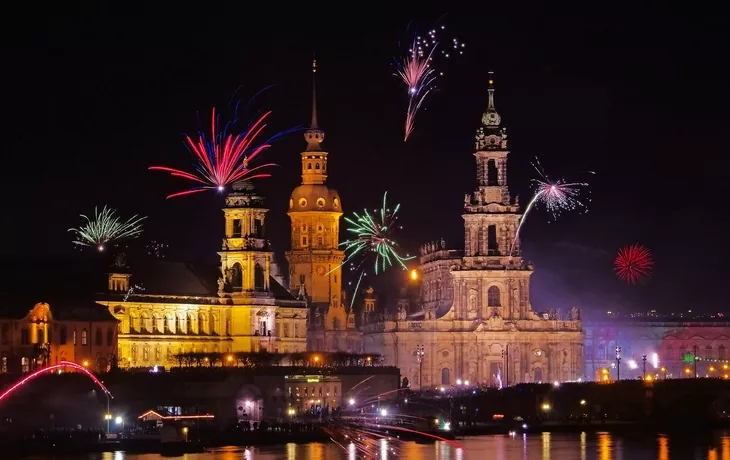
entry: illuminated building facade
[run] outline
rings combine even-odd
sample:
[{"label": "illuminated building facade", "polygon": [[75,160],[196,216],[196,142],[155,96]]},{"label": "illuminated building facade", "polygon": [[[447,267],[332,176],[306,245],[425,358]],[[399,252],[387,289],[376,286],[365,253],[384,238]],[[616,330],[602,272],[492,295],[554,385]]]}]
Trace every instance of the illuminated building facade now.
[{"label": "illuminated building facade", "polygon": [[47,365],[57,364],[61,361],[72,361],[84,366],[91,371],[100,372],[107,371],[115,359],[117,352],[117,320],[98,304],[78,302],[51,307],[48,303],[38,302],[29,311],[16,315],[6,313],[0,314],[0,373],[17,372],[29,372]]},{"label": "illuminated building facade", "polygon": [[221,263],[219,268],[155,260],[141,265],[134,274],[119,269],[109,275],[109,295],[101,301],[120,322],[119,343],[120,366],[174,366],[177,362],[175,356],[181,353],[200,352],[248,352],[264,350],[275,353],[303,352],[306,348],[307,309],[305,302],[296,299],[273,277],[275,265],[269,243],[265,236],[265,218],[267,211],[264,201],[250,182],[238,182],[226,197],[224,212],[225,234],[219,255]]},{"label": "illuminated building facade", "polygon": [[[730,378],[730,322],[721,320],[693,319],[688,318],[675,320],[655,318],[643,319],[609,319],[584,323],[585,337],[584,342],[585,364],[584,374],[588,380],[601,380],[603,375],[608,375],[611,381],[619,377],[616,366],[620,365],[620,379],[633,379],[640,378],[644,371],[643,357],[646,356],[646,373],[659,378],[682,378],[693,377],[696,371],[699,377],[717,377]],[[616,358],[616,347],[620,347],[620,363]],[[697,365],[695,369],[695,357],[697,357]]]},{"label": "illuminated building facade", "polygon": [[398,366],[414,388],[453,385],[459,380],[499,385],[527,382],[575,380],[582,376],[582,331],[578,312],[573,310],[567,319],[544,319],[533,313],[530,302],[530,280],[534,267],[522,259],[516,230],[521,218],[518,200],[511,197],[507,184],[507,133],[495,108],[493,80],[489,80],[489,102],[476,137],[477,190],[465,196],[463,217],[465,234],[463,251],[447,249],[444,241],[428,244],[421,249],[421,300],[423,311],[417,319],[403,309],[380,323],[365,325],[364,345],[367,352],[384,354],[386,365]]},{"label": "illuminated building facade", "polygon": [[[339,194],[326,184],[328,173],[328,153],[320,148],[326,134],[318,125],[316,105],[316,93],[313,88],[312,116],[310,128],[303,134],[308,147],[301,153],[302,173],[302,183],[293,190],[289,202],[288,214],[291,222],[291,245],[286,254],[289,265],[289,288],[291,293],[299,298],[307,300],[309,307],[309,326],[308,349],[316,351],[346,351],[359,352],[361,347],[360,334],[355,328],[354,313],[346,310],[342,286],[342,264],[345,256],[339,245],[339,221],[343,213]],[[313,64],[313,77],[316,71],[316,60]]]}]

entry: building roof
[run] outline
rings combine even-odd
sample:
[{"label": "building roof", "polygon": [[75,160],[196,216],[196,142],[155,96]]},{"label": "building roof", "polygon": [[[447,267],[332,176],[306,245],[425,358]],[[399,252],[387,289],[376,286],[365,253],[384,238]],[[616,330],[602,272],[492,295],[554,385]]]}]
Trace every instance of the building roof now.
[{"label": "building roof", "polygon": [[217,286],[216,281],[220,271],[216,265],[195,264],[155,259],[151,259],[133,267],[132,271],[131,286],[138,286],[136,293],[182,296],[210,296],[217,295]]},{"label": "building roof", "polygon": [[326,212],[335,212],[342,213],[342,207],[337,191],[324,184],[303,184],[296,187],[291,194],[290,200],[289,213],[298,212],[309,212],[313,211]]}]

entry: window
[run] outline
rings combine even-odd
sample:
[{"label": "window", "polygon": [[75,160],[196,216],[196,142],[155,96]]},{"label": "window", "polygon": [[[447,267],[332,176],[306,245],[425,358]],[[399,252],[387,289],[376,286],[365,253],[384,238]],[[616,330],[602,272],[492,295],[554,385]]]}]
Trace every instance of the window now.
[{"label": "window", "polygon": [[317,246],[324,246],[324,238],[322,236],[318,236],[317,239]]},{"label": "window", "polygon": [[336,210],[339,206],[339,199],[337,198],[336,197],[333,201],[333,206]]},{"label": "window", "polygon": [[259,324],[259,331],[260,335],[265,336],[267,335],[267,325],[268,325],[266,320],[261,320]]},{"label": "window", "polygon": [[114,332],[113,328],[109,328],[107,331],[107,346],[113,346]]},{"label": "window", "polygon": [[265,290],[265,275],[263,267],[258,263],[256,263],[254,269],[254,285],[256,290]]},{"label": "window", "polygon": [[24,345],[29,345],[30,343],[30,337],[28,328],[23,328],[21,331],[21,344]]},{"label": "window", "polygon": [[240,219],[236,219],[234,220],[233,221],[233,228],[232,237],[234,238],[238,238],[242,237],[242,220]]},{"label": "window", "polygon": [[313,169],[312,168],[312,164],[310,163],[308,163],[307,168],[309,170]]},{"label": "window", "polygon": [[8,360],[7,356],[2,356],[0,366],[0,373],[7,373],[8,371]]},{"label": "window", "polygon": [[45,332],[43,328],[41,327],[39,327],[35,330],[37,330],[37,342],[38,344],[42,344],[46,342]]},{"label": "window", "polygon": [[488,306],[497,307],[501,306],[500,291],[497,286],[492,286],[488,288],[487,296]]},{"label": "window", "polygon": [[332,321],[332,326],[334,330],[339,330],[340,328],[340,322],[339,318],[335,317]]},{"label": "window", "polygon": [[103,337],[102,332],[101,330],[97,328],[95,335],[95,345],[98,346],[102,346],[103,341]]},{"label": "window", "polygon": [[490,225],[487,229],[487,247],[488,255],[499,255],[499,248],[497,240],[497,232],[496,225]]},{"label": "window", "polygon": [[450,373],[449,368],[442,368],[441,373],[441,384],[444,385],[450,385]]},{"label": "window", "polygon": [[726,349],[724,345],[720,345],[718,348],[718,359],[725,360],[726,358]]},{"label": "window", "polygon": [[82,346],[86,346],[88,343],[88,333],[86,329],[82,329],[81,334],[81,344]]},{"label": "window", "polygon": [[306,207],[307,205],[307,200],[305,198],[301,198],[299,201],[299,206],[302,207]]},{"label": "window", "polygon": [[72,336],[73,340],[73,345],[75,346],[77,343],[77,338],[76,331],[74,328]]},{"label": "window", "polygon": [[308,245],[308,240],[307,236],[302,236],[301,239],[301,246],[303,247],[307,247]]},{"label": "window", "polygon": [[66,345],[67,341],[67,329],[65,325],[62,325],[60,328],[59,341],[60,345]]},{"label": "window", "polygon": [[322,208],[325,206],[326,202],[324,198],[318,198],[316,202],[317,206],[317,207]]},{"label": "window", "polygon": [[241,292],[242,290],[243,271],[240,263],[236,262],[232,268],[232,272],[231,287],[233,292]]},{"label": "window", "polygon": [[709,345],[705,347],[705,359],[711,359],[712,357],[712,347]]},{"label": "window", "polygon": [[25,357],[22,357],[21,360],[21,369],[23,373],[26,373],[30,371],[30,362],[29,358]]},{"label": "window", "polygon": [[498,169],[496,163],[494,159],[490,159],[487,163],[487,186],[499,186],[498,173]]}]

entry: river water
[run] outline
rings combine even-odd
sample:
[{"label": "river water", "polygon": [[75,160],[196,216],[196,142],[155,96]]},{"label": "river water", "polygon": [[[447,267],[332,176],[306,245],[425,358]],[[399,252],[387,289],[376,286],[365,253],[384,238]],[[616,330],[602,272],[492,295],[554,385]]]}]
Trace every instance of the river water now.
[{"label": "river water", "polygon": [[[605,433],[553,434],[549,433],[520,435],[494,435],[465,438],[457,441],[463,448],[439,441],[433,444],[417,444],[413,442],[391,442],[384,440],[377,441],[368,457],[380,460],[460,460],[464,459],[493,460],[593,460],[666,460],[670,459],[693,460],[730,460],[730,432],[715,432],[704,435],[633,437],[621,436]],[[351,460],[365,458],[363,453],[355,451],[354,445],[341,447],[335,444],[312,443],[244,448],[222,448],[202,454],[189,454],[176,458],[186,460]],[[164,458],[157,454],[126,454],[121,452],[70,457],[52,457],[59,460],[157,460]],[[51,457],[32,457],[36,460],[45,460]]]}]

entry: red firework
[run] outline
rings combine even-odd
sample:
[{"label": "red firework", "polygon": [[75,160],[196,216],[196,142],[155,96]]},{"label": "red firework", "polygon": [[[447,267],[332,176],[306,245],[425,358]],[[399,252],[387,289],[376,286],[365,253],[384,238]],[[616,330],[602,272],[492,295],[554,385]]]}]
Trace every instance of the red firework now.
[{"label": "red firework", "polygon": [[654,263],[651,253],[646,247],[637,243],[633,245],[621,248],[618,253],[614,263],[614,270],[617,276],[622,280],[632,284],[636,284],[640,280],[647,278],[651,276]]},{"label": "red firework", "polygon": [[198,160],[197,172],[193,173],[173,168],[161,166],[153,166],[147,169],[168,172],[174,177],[179,177],[201,184],[196,187],[180,192],[169,195],[167,199],[210,190],[224,191],[225,186],[238,181],[270,176],[270,174],[262,173],[261,169],[276,165],[271,163],[249,168],[249,163],[270,146],[268,141],[259,145],[253,145],[257,137],[266,126],[264,122],[271,112],[266,113],[255,121],[247,130],[239,134],[229,134],[228,130],[233,123],[226,124],[222,131],[218,129],[218,122],[214,108],[212,112],[211,131],[211,138],[206,138],[205,134],[200,131],[197,141],[186,135],[185,140],[188,147]]}]

